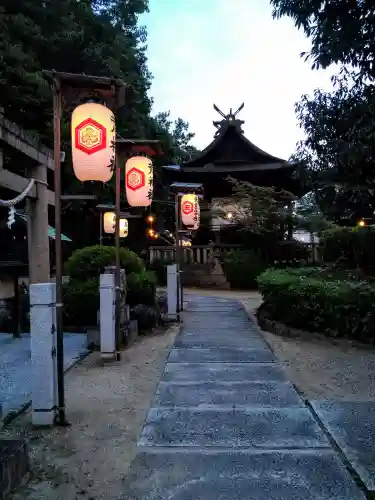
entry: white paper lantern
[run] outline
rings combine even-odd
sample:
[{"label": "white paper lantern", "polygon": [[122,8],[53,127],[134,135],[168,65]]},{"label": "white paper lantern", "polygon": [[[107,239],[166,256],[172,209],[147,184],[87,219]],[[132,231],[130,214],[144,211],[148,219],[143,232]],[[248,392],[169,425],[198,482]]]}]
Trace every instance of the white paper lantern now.
[{"label": "white paper lantern", "polygon": [[199,225],[200,217],[200,213],[199,200],[196,194],[184,194],[181,199],[181,220],[184,225],[190,228],[194,229],[198,229]]},{"label": "white paper lantern", "polygon": [[73,112],[71,122],[73,167],[76,177],[81,181],[96,181],[107,182],[112,178],[115,156],[115,122],[114,115],[111,110],[100,104],[96,103],[87,103],[77,107]]},{"label": "white paper lantern", "polygon": [[110,234],[115,232],[115,222],[116,218],[114,212],[105,212],[103,216],[103,228],[105,233],[109,233]]},{"label": "white paper lantern", "polygon": [[152,162],[148,157],[142,156],[134,156],[127,160],[126,164],[125,173],[126,196],[129,205],[133,207],[146,207],[150,206],[152,202],[153,186],[153,167]]},{"label": "white paper lantern", "polygon": [[120,218],[119,235],[122,239],[123,238],[128,236],[128,230],[129,226],[128,221],[126,218]]}]

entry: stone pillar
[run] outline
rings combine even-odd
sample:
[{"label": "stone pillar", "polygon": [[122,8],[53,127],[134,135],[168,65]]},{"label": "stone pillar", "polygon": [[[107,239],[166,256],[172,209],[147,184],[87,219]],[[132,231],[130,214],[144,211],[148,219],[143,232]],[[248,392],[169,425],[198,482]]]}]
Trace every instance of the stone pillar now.
[{"label": "stone pillar", "polygon": [[154,251],[153,247],[149,247],[149,262],[152,263],[155,259],[154,255]]},{"label": "stone pillar", "polygon": [[168,318],[174,320],[178,319],[177,308],[177,295],[178,279],[177,264],[172,264],[167,266],[167,296],[168,314]]},{"label": "stone pillar", "polygon": [[51,283],[39,283],[37,284],[30,284],[30,321],[31,339],[32,383],[32,422],[34,426],[49,426],[54,424],[57,400],[57,381],[56,358],[56,331],[55,327],[56,321],[56,285]]},{"label": "stone pillar", "polygon": [[115,274],[100,274],[100,338],[101,358],[104,360],[114,360],[116,357],[115,321]]},{"label": "stone pillar", "polygon": [[[50,259],[49,248],[48,225],[48,188],[46,184],[36,183],[36,199],[27,198],[28,232],[28,246],[29,268],[29,283],[48,283],[50,280]],[[43,182],[47,182],[47,166],[43,165],[38,166],[30,170],[30,176]]]}]

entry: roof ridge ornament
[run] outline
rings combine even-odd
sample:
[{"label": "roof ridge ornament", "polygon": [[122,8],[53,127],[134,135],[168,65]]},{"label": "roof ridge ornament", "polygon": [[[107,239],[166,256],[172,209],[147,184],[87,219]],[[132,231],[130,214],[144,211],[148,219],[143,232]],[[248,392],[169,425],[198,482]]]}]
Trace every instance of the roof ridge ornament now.
[{"label": "roof ridge ornament", "polygon": [[241,127],[245,122],[242,120],[237,119],[237,116],[244,107],[244,103],[242,103],[238,109],[233,113],[232,109],[231,107],[228,114],[223,113],[214,103],[213,106],[216,112],[222,116],[223,120],[219,121],[213,121],[213,125],[217,128],[217,132],[215,133],[215,137],[221,133],[229,127],[234,127],[238,129],[240,133],[244,133]]}]

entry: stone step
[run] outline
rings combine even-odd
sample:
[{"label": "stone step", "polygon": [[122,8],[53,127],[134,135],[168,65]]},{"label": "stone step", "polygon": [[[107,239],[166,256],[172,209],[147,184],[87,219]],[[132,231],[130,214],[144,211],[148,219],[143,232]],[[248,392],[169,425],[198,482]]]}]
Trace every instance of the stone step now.
[{"label": "stone step", "polygon": [[133,463],[124,485],[122,500],[144,500],[148,499],[159,500],[216,500],[220,499],[231,500],[364,500],[365,499],[335,454],[328,450],[283,451],[277,450],[262,451],[254,450],[239,451],[235,450],[187,450],[182,453],[166,449],[155,451],[150,448],[141,450]]},{"label": "stone step", "polygon": [[213,409],[217,406],[226,406],[230,408],[247,407],[251,406],[276,408],[287,407],[303,407],[303,402],[293,387],[289,382],[248,382],[240,381],[234,382],[212,381],[210,382],[190,382],[186,383],[160,382],[155,397],[153,404],[154,407],[193,407],[209,409]]},{"label": "stone step", "polygon": [[206,381],[251,381],[286,381],[286,377],[282,365],[273,363],[226,363],[215,362],[211,363],[167,363],[161,380],[167,382],[194,382],[196,383]]},{"label": "stone step", "polygon": [[215,346],[215,348],[173,348],[168,359],[168,363],[191,362],[189,363],[216,362],[241,363],[264,362],[270,362],[274,361],[274,356],[269,348],[257,349],[249,349],[225,347],[219,347]]},{"label": "stone step", "polygon": [[138,443],[139,446],[167,447],[183,448],[187,447],[200,448],[211,447],[273,449],[288,449],[329,448],[329,442],[307,408],[277,408],[267,409],[263,408],[231,409],[218,408],[212,409],[201,409],[197,408],[181,409],[167,409],[151,408]]}]

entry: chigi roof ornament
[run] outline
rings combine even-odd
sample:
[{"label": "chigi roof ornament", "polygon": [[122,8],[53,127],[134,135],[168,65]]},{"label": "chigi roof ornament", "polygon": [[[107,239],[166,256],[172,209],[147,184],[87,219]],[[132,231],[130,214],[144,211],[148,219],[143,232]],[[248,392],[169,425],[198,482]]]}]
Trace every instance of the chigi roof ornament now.
[{"label": "chigi roof ornament", "polygon": [[213,121],[213,125],[218,129],[214,136],[217,136],[219,132],[223,129],[223,127],[227,128],[229,126],[238,128],[241,133],[244,133],[241,127],[245,122],[237,119],[237,116],[244,107],[244,103],[242,103],[240,107],[233,113],[232,108],[230,108],[229,114],[224,114],[214,103],[213,106],[216,112],[220,114],[224,119],[220,121]]}]

